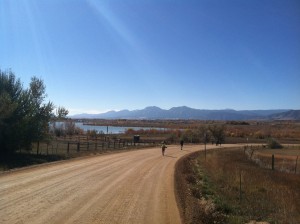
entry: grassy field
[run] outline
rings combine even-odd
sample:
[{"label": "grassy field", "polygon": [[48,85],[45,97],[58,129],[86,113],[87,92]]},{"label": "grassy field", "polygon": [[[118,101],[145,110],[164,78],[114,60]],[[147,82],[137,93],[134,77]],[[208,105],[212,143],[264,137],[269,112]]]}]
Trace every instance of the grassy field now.
[{"label": "grassy field", "polygon": [[262,148],[261,146],[251,147],[245,148],[244,151],[248,158],[254,162],[258,165],[263,168],[272,169],[283,172],[300,174],[300,163],[299,159],[300,155],[300,146],[298,145],[285,145],[284,148],[280,149],[272,149]]},{"label": "grassy field", "polygon": [[191,155],[178,163],[177,168],[180,172],[176,176],[176,184],[180,195],[186,195],[178,199],[182,209],[182,215],[187,223],[246,223],[252,220],[261,221],[266,221],[269,223],[300,223],[300,179],[299,175],[262,168],[247,158],[243,149],[232,149],[228,150],[220,149],[207,152],[206,159],[203,152]]}]

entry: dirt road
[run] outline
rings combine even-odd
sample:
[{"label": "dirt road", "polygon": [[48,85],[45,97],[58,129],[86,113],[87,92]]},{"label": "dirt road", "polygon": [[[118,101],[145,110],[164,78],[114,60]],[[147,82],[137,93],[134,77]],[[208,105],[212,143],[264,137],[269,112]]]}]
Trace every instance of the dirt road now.
[{"label": "dirt road", "polygon": [[184,146],[184,150],[181,151],[179,146],[168,146],[165,157],[161,155],[161,148],[155,148],[90,157],[83,158],[15,171],[0,175],[0,223],[28,223],[32,224],[37,223],[161,223],[181,223],[174,193],[174,169],[176,161],[185,154],[204,148],[201,146]]}]

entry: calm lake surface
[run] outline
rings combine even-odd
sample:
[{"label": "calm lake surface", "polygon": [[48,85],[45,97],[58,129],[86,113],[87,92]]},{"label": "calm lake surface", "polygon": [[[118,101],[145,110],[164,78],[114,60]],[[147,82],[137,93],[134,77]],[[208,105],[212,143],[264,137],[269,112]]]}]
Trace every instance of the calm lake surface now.
[{"label": "calm lake surface", "polygon": [[[126,133],[124,132],[128,129],[138,130],[142,129],[147,130],[153,129],[158,130],[167,130],[167,128],[163,128],[145,127],[129,127],[111,126],[101,126],[84,124],[81,122],[75,122],[75,126],[85,131],[90,131],[95,130],[98,132],[102,132],[105,134],[119,134]],[[65,122],[57,121],[59,122],[55,122],[56,126],[56,127],[63,126],[64,126]]]},{"label": "calm lake surface", "polygon": [[[126,133],[124,132],[128,129],[138,130],[142,129],[147,130],[152,129],[161,130],[165,130],[165,128],[161,128],[143,127],[129,127],[111,126],[103,126],[87,125],[80,122],[75,122],[75,126],[85,131],[91,130],[95,130],[99,132],[103,132],[105,134],[115,134]],[[64,122],[56,122],[57,127],[64,124]]]},{"label": "calm lake surface", "polygon": [[160,128],[142,127],[129,127],[111,126],[104,126],[86,125],[85,124],[78,122],[76,122],[75,125],[80,128],[84,130],[84,131],[91,130],[95,130],[99,132],[102,132],[106,134],[111,134],[126,133],[124,132],[128,129],[138,130],[142,129],[146,130],[153,129],[160,130],[164,130],[164,128]]}]

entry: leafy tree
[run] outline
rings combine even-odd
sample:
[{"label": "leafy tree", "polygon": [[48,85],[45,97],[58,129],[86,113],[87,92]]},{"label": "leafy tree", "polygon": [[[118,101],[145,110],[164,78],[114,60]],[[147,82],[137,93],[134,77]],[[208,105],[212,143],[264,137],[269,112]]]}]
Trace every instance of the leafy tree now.
[{"label": "leafy tree", "polygon": [[45,86],[42,80],[35,77],[32,78],[28,89],[23,89],[20,79],[16,78],[13,72],[9,71],[0,71],[0,155],[5,156],[10,154],[21,148],[30,149],[32,142],[41,140],[47,137],[50,119],[53,115],[52,113],[54,106],[51,102],[43,103],[46,96],[45,91]]},{"label": "leafy tree", "polygon": [[209,127],[209,130],[216,144],[217,145],[221,144],[225,142],[225,126],[223,125],[213,125]]},{"label": "leafy tree", "polygon": [[56,117],[59,119],[65,119],[66,117],[69,113],[69,112],[66,108],[62,107],[58,107],[56,110]]},{"label": "leafy tree", "polygon": [[200,141],[204,143],[208,143],[209,142],[211,137],[211,133],[208,127],[206,126],[200,126],[198,129],[199,137]]}]

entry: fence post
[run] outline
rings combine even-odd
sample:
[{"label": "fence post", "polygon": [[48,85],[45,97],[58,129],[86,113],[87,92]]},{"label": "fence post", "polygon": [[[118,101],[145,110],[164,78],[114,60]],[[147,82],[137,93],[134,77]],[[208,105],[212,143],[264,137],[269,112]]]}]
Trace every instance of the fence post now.
[{"label": "fence post", "polygon": [[239,190],[239,196],[240,202],[241,204],[242,196],[242,180],[241,169],[239,175],[240,181],[239,185],[240,183]]},{"label": "fence post", "polygon": [[298,155],[296,159],[295,170],[295,175],[297,172],[297,167],[298,157]]},{"label": "fence post", "polygon": [[95,152],[97,149],[97,141],[96,139],[95,148]]},{"label": "fence post", "polygon": [[272,154],[272,170],[274,170],[274,164],[275,160],[274,162],[275,158],[274,160],[274,154]]},{"label": "fence post", "polygon": [[89,142],[87,142],[87,150],[89,150]]},{"label": "fence post", "polygon": [[81,151],[80,150],[80,142],[78,142],[77,145],[77,152]]},{"label": "fence post", "polygon": [[47,142],[47,155],[48,157],[48,152],[49,142]]},{"label": "fence post", "polygon": [[37,145],[37,156],[39,153],[39,144],[40,142],[38,140]]},{"label": "fence post", "polygon": [[69,147],[70,143],[68,141],[67,152],[68,156],[69,154]]}]

